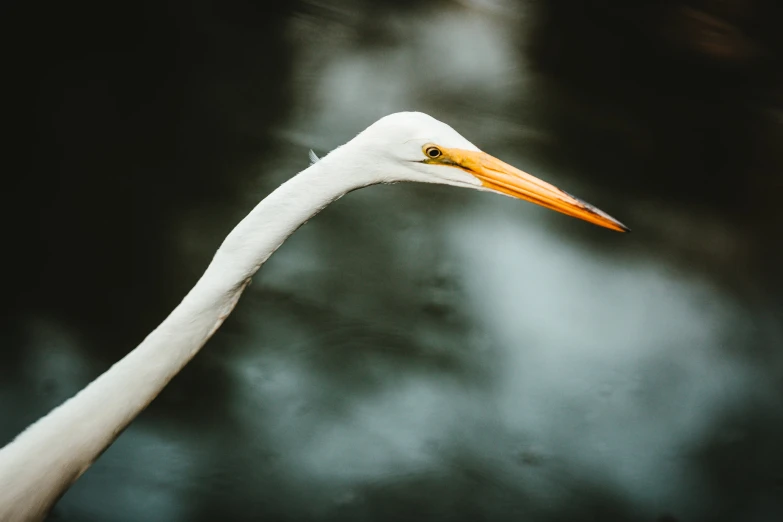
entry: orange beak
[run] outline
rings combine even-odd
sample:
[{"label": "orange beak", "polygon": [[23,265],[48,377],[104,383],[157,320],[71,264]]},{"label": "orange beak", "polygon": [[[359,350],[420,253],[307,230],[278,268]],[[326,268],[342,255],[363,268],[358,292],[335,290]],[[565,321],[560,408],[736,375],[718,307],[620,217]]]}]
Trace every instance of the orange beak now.
[{"label": "orange beak", "polygon": [[617,220],[593,206],[563,191],[552,185],[532,176],[485,153],[458,149],[450,149],[439,147],[443,154],[439,157],[427,160],[428,163],[446,165],[461,168],[479,179],[484,187],[517,198],[522,199],[585,221],[620,232],[629,232],[630,229]]}]

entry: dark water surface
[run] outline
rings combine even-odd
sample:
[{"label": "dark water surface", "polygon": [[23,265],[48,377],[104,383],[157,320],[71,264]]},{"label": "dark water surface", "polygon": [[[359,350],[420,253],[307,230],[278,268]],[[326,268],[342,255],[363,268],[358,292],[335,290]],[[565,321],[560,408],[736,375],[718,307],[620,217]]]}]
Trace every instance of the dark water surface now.
[{"label": "dark water surface", "polygon": [[349,194],[298,231],[260,271],[235,312],[209,344],[59,502],[51,519],[73,521],[341,520],[718,521],[783,521],[783,114],[783,9],[778,2],[516,2],[509,0],[417,1],[293,1],[266,3],[188,2],[7,7],[15,44],[5,50],[7,156],[19,166],[6,171],[4,198],[5,285],[0,343],[0,442],[5,443],[135,347],[176,305],[204,270],[223,237],[261,198],[308,164],[308,148],[322,154],[348,140],[379,117],[400,110],[421,110],[447,122],[482,149],[586,199],[632,227],[632,235],[619,235],[510,198],[444,187],[413,185],[378,186]]}]

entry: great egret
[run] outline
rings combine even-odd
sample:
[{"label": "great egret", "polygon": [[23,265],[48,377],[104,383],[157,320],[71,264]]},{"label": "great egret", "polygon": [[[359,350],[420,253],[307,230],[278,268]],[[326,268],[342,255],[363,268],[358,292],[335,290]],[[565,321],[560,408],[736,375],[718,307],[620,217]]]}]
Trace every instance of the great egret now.
[{"label": "great egret", "polygon": [[594,207],[479,150],[449,126],[425,114],[404,111],[384,117],[344,145],[320,159],[311,154],[311,165],[276,189],[250,212],[227,236],[201,278],[169,316],[132,351],[70,399],[33,424],[0,451],[0,521],[42,520],[65,492],[201,348],[229,315],[252,276],[287,237],[331,202],[353,190],[375,184],[407,181],[442,184],[496,192],[525,200],[616,231],[629,231],[623,224]]}]

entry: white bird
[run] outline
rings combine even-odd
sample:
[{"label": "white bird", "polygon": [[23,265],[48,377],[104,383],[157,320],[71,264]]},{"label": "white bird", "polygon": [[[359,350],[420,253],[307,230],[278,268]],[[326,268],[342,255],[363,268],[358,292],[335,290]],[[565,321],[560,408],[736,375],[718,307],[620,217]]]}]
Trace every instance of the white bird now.
[{"label": "white bird", "polygon": [[26,429],[0,451],[0,520],[6,522],[42,520],[61,496],[114,441],[206,343],[231,312],[252,276],[292,233],[330,203],[353,190],[380,183],[413,182],[435,183],[495,192],[522,199],[616,231],[629,231],[623,224],[594,207],[483,152],[449,126],[423,113],[404,112],[385,116],[344,145],[320,159],[310,151],[311,165],[275,190],[261,202],[229,233],[201,278],[168,317],[133,350],[74,396]]}]

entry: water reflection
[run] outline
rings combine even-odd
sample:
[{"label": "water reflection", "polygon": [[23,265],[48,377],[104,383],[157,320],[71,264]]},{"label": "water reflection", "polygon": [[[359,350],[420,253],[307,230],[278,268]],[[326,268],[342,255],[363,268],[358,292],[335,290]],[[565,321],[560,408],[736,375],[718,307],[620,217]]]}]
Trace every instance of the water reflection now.
[{"label": "water reflection", "polygon": [[[64,520],[206,520],[227,519],[396,520],[404,518],[509,520],[773,520],[782,516],[779,439],[783,433],[781,287],[775,174],[781,162],[779,106],[745,111],[750,95],[735,86],[736,104],[708,89],[658,92],[618,65],[609,36],[593,43],[595,13],[564,31],[551,26],[564,18],[558,10],[520,2],[311,2],[293,3],[281,11],[218,8],[204,1],[182,19],[182,73],[148,110],[134,104],[137,123],[106,116],[102,125],[125,130],[117,136],[87,128],[57,149],[53,135],[41,138],[55,149],[33,169],[56,186],[72,175],[115,196],[104,202],[74,188],[54,191],[41,222],[63,215],[61,228],[26,228],[36,261],[19,269],[38,285],[11,287],[21,304],[3,325],[0,403],[4,441],[68,396],[138,342],[198,277],[224,235],[257,201],[307,164],[307,149],[330,150],[385,113],[420,109],[448,122],[479,146],[598,205],[632,226],[634,234],[621,236],[512,199],[442,187],[400,185],[368,188],[341,199],[296,233],[262,269],[232,317],[209,345],[59,503],[53,518]],[[690,86],[729,81],[702,68],[686,75]],[[99,136],[114,147],[95,160],[93,148],[79,143]],[[125,165],[124,135],[140,145],[133,161]],[[99,68],[75,73],[71,81],[105,77]],[[626,52],[647,56],[637,40],[629,38]],[[680,74],[661,58],[648,68]],[[54,120],[64,137],[72,119]],[[185,92],[181,112],[166,109]],[[775,92],[769,79],[751,86]],[[89,95],[78,102],[101,111]],[[139,101],[130,89],[114,95]],[[148,136],[151,121],[163,129]]]}]

